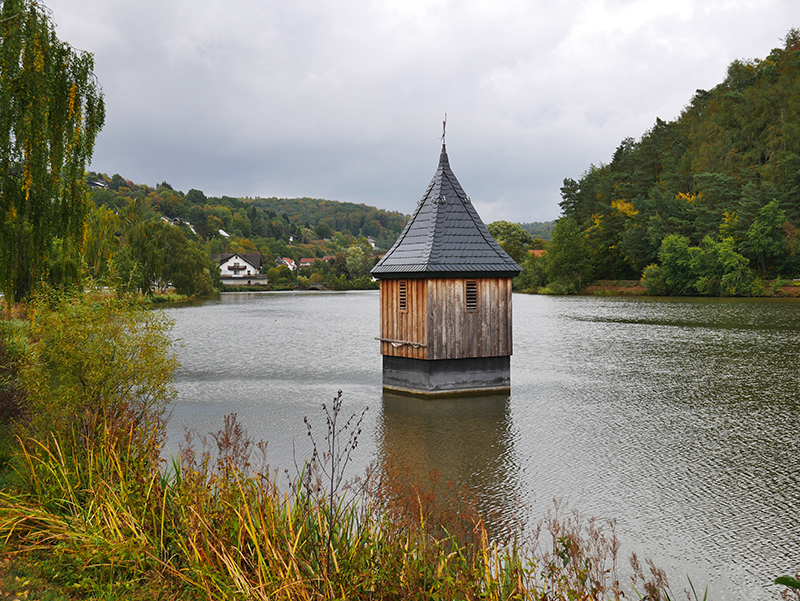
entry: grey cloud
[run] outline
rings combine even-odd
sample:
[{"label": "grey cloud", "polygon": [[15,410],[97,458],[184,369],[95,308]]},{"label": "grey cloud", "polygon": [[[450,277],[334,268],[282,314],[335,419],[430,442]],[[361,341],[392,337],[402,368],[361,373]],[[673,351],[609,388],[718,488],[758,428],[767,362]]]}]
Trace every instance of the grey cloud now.
[{"label": "grey cloud", "polygon": [[435,170],[443,113],[448,112],[448,148],[453,168],[485,219],[544,220],[558,216],[559,188],[564,177],[578,177],[593,163],[607,162],[623,137],[638,137],[659,118],[675,119],[697,88],[709,88],[723,79],[728,63],[737,58],[764,57],[793,24],[795,9],[791,1],[687,0],[670,5],[647,0],[616,2],[413,1],[219,0],[53,0],[49,4],[61,38],[94,53],[108,108],[106,127],[99,137],[92,168],[152,184],[166,180],[181,189],[199,188],[210,195],[317,196],[410,212]]}]

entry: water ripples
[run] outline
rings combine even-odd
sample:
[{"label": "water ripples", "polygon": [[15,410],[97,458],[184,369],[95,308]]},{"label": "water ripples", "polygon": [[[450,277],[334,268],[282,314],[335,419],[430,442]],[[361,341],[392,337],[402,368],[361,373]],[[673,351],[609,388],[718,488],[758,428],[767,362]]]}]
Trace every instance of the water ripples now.
[{"label": "water ripples", "polygon": [[709,581],[710,599],[775,599],[774,576],[800,569],[800,440],[797,435],[800,424],[800,302],[756,299],[662,299],[514,297],[514,348],[511,396],[426,402],[381,393],[377,292],[337,294],[279,294],[224,296],[222,301],[191,308],[169,310],[183,345],[179,351],[183,365],[178,375],[179,400],[173,408],[168,440],[174,446],[187,426],[203,431],[218,429],[225,414],[235,411],[254,437],[268,439],[270,460],[283,468],[307,451],[303,415],[319,422],[319,405],[343,388],[347,412],[369,408],[354,470],[396,456],[422,480],[435,468],[445,481],[467,485],[476,493],[483,509],[502,511],[508,518],[541,517],[557,497],[586,515],[617,520],[624,555],[634,550],[668,570],[676,593],[684,588],[686,573],[700,589]]}]

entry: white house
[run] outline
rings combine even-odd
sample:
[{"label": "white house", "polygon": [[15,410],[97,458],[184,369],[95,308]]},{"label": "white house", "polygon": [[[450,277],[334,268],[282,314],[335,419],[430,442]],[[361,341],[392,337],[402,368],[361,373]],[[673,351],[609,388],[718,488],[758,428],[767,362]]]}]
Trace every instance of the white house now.
[{"label": "white house", "polygon": [[261,274],[262,258],[260,253],[224,253],[212,255],[212,260],[219,261],[220,269],[221,281],[223,285],[243,285],[259,283],[267,284],[267,276]]}]

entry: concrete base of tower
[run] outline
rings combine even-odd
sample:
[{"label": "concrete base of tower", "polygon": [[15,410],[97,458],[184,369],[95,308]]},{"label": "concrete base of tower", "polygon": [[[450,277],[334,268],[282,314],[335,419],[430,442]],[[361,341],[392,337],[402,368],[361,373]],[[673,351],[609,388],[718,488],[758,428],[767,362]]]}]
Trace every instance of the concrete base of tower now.
[{"label": "concrete base of tower", "polygon": [[383,355],[383,388],[393,392],[423,396],[441,396],[491,394],[500,394],[510,391],[510,356],[477,358],[434,360],[423,360]]}]

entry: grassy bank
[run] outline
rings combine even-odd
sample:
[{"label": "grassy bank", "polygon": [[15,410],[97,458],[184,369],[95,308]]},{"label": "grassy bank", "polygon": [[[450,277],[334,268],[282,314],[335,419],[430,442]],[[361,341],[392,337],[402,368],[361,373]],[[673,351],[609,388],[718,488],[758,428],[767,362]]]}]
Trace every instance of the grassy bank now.
[{"label": "grassy bank", "polygon": [[269,467],[265,444],[253,441],[233,415],[215,432],[203,437],[189,434],[179,456],[166,465],[161,458],[165,409],[175,394],[171,378],[178,364],[171,350],[168,320],[133,300],[90,292],[76,297],[53,293],[38,297],[14,320],[2,322],[0,339],[3,356],[0,402],[7,410],[0,490],[1,581],[39,598],[156,599],[573,599],[667,598],[669,590],[664,574],[654,566],[640,565],[633,581],[619,582],[615,524],[586,519],[557,506],[532,531],[486,519],[477,512],[468,491],[456,490],[433,477],[426,483],[410,482],[401,464],[382,464],[348,482],[345,472],[360,433],[360,417],[347,414],[341,393],[321,406],[328,427],[323,432],[308,431],[316,452],[298,468],[281,472]]}]

